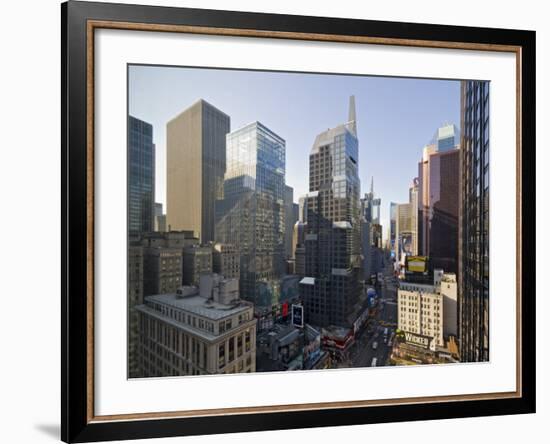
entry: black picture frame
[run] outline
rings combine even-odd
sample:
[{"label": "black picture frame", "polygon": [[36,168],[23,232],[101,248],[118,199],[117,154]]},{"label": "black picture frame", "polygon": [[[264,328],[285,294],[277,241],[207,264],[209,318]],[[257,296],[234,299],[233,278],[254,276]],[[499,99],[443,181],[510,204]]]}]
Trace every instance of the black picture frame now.
[{"label": "black picture frame", "polygon": [[[62,103],[62,162],[61,166],[62,202],[62,325],[61,439],[66,442],[83,442],[239,432],[453,418],[534,413],[535,409],[535,119],[535,32],[528,31],[316,17],[131,5],[70,1],[61,5]],[[521,233],[519,241],[521,256],[521,331],[521,396],[512,398],[454,401],[361,407],[331,408],[288,412],[244,413],[226,415],[109,421],[96,421],[90,417],[89,376],[88,344],[93,331],[87,296],[89,288],[89,241],[88,222],[90,214],[87,147],[90,135],[88,131],[87,80],[90,73],[87,67],[87,24],[90,20],[239,29],[340,36],[367,36],[372,38],[471,43],[491,45],[512,45],[521,48],[521,125],[520,129],[521,149],[519,161],[521,168]]]}]

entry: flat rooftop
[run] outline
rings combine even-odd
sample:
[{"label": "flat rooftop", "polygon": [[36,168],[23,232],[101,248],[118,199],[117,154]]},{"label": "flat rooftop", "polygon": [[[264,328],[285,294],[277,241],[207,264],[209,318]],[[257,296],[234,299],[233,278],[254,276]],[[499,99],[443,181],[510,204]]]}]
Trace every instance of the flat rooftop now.
[{"label": "flat rooftop", "polygon": [[210,319],[217,320],[251,309],[252,305],[241,299],[232,304],[224,304],[202,297],[197,293],[193,295],[182,296],[174,293],[163,294],[144,297],[147,302],[156,302],[162,304]]}]

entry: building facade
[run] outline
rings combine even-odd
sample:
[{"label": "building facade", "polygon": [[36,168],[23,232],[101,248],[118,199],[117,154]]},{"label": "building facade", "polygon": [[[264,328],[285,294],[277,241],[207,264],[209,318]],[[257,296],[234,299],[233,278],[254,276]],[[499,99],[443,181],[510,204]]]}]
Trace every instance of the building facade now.
[{"label": "building facade", "polygon": [[240,255],[240,274],[241,296],[257,305],[271,305],[271,301],[265,300],[285,270],[285,193],[285,140],[259,122],[254,122],[227,135],[227,169],[224,185],[224,199],[218,202],[217,212],[216,237],[218,242],[231,244],[238,248]]},{"label": "building facade", "polygon": [[453,148],[448,147],[451,140],[456,141],[454,125],[448,125],[438,130],[437,135],[441,134],[441,139],[437,139],[433,144],[424,147],[422,159],[419,163],[418,190],[418,200],[419,212],[418,223],[419,241],[418,245],[419,253],[430,257],[435,268],[441,268],[454,273],[458,272],[458,231],[459,195],[459,176],[460,150],[458,144]]},{"label": "building facade", "polygon": [[153,231],[154,227],[155,181],[155,146],[153,142],[153,125],[129,115],[128,122],[128,231],[130,236],[138,236],[142,233]]},{"label": "building facade", "polygon": [[200,278],[201,274],[211,274],[213,271],[213,251],[211,245],[192,245],[184,248],[183,251],[183,283],[186,285],[199,285]]},{"label": "building facade", "polygon": [[226,135],[230,130],[230,117],[207,102],[201,99],[167,123],[167,211],[166,218],[167,230],[192,230],[203,244],[214,240],[215,210],[215,201],[223,197],[223,181],[226,168]]},{"label": "building facade", "polygon": [[461,105],[462,147],[460,161],[461,174],[460,191],[460,218],[459,279],[459,322],[460,326],[459,337],[461,360],[467,362],[489,361],[489,178],[489,82],[477,81],[463,81],[461,87]]},{"label": "building facade", "polygon": [[139,316],[135,308],[143,303],[144,292],[143,287],[144,278],[143,273],[143,247],[140,245],[130,245],[128,248],[128,264],[127,268],[128,274],[128,279],[127,283],[128,287],[127,301],[128,307],[128,378],[134,378],[140,376],[138,361],[139,331]]},{"label": "building facade", "polygon": [[238,283],[235,279],[227,280],[215,275],[203,276],[200,287],[181,287],[177,292],[146,297],[143,305],[137,307],[140,325],[139,364],[141,375],[149,377],[255,372],[256,366],[256,322],[251,304],[241,300],[238,296]]},{"label": "building facade", "polygon": [[443,337],[444,307],[442,294],[436,291],[433,285],[429,285],[416,283],[401,282],[398,292],[398,328],[403,331],[432,338],[431,344],[433,348],[437,346],[443,347],[445,345]]},{"label": "building facade", "polygon": [[294,226],[298,219],[298,209],[296,204],[294,204],[294,191],[292,187],[285,185],[284,200],[284,222],[285,226],[284,249],[285,259],[289,259],[292,258],[293,252],[293,236]]},{"label": "building facade", "polygon": [[238,250],[234,245],[217,243],[213,245],[213,254],[212,258],[213,262],[213,272],[223,276],[228,279],[232,278],[239,279],[240,277],[240,255]]},{"label": "building facade", "polygon": [[300,292],[304,305],[306,322],[320,327],[332,325],[350,327],[354,321],[353,310],[359,295],[359,285],[358,278],[361,265],[360,188],[358,172],[358,142],[356,128],[354,96],[350,97],[349,122],[323,132],[316,137],[310,154],[309,175],[309,192],[306,197],[305,246],[305,276],[300,283]]},{"label": "building facade", "polygon": [[154,231],[159,232],[166,232],[166,216],[163,212],[163,207],[162,203],[155,203],[154,224]]},{"label": "building facade", "polygon": [[398,204],[394,202],[390,202],[390,213],[389,211],[390,217],[389,224],[390,224],[388,232],[389,232],[389,240],[390,246],[389,244],[391,254],[397,259],[398,255],[396,250],[396,246],[397,232],[396,230],[397,226],[397,206]]},{"label": "building facade", "polygon": [[178,248],[164,247],[143,247],[143,286],[144,296],[164,293],[175,292],[182,284],[182,250]]}]

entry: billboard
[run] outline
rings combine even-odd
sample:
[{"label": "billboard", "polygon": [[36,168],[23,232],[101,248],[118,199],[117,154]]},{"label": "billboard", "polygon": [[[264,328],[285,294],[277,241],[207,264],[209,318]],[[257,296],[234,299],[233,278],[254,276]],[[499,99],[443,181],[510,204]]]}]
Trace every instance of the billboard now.
[{"label": "billboard", "polygon": [[303,306],[301,305],[297,305],[293,304],[292,307],[291,311],[292,317],[292,324],[296,327],[303,327],[304,323],[303,314]]},{"label": "billboard", "polygon": [[405,332],[404,334],[406,342],[426,349],[430,349],[430,348],[433,338],[428,336],[416,334],[411,332]]},{"label": "billboard", "polygon": [[406,271],[416,273],[425,273],[427,270],[427,266],[428,258],[425,256],[406,256]]},{"label": "billboard", "polygon": [[403,233],[400,238],[401,245],[400,248],[401,252],[408,256],[408,255],[412,255],[413,251],[413,234],[411,233]]}]

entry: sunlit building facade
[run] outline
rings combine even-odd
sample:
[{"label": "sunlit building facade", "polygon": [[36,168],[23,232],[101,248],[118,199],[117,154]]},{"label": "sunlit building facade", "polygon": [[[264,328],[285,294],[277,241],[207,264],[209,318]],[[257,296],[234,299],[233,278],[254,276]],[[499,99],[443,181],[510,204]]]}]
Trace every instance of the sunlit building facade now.
[{"label": "sunlit building facade", "polygon": [[348,122],[317,135],[310,154],[309,192],[306,197],[305,254],[305,276],[300,283],[300,292],[304,305],[306,322],[319,326],[335,325],[349,328],[354,320],[352,315],[353,307],[358,298],[359,290],[358,276],[361,264],[360,183],[358,173],[358,141],[356,128],[354,96],[351,96]]},{"label": "sunlit building facade", "polygon": [[449,143],[457,141],[455,125],[446,125],[436,131],[436,138],[433,143],[423,148],[423,156],[418,166],[418,249],[420,254],[431,257],[434,268],[441,268],[453,273],[458,271],[458,247],[459,175],[460,145],[458,144],[451,148]]},{"label": "sunlit building facade", "polygon": [[215,202],[223,197],[223,183],[226,166],[226,135],[230,130],[230,117],[206,101],[201,99],[168,122],[166,130],[167,144],[167,199],[166,218],[167,230],[191,230],[201,243],[206,243],[214,240]]},{"label": "sunlit building facade", "polygon": [[218,202],[217,209],[216,237],[218,242],[233,244],[240,252],[240,285],[242,297],[260,306],[271,305],[277,297],[278,280],[285,270],[285,156],[285,140],[259,122],[254,122],[227,135],[227,168],[224,184],[224,199]]}]

